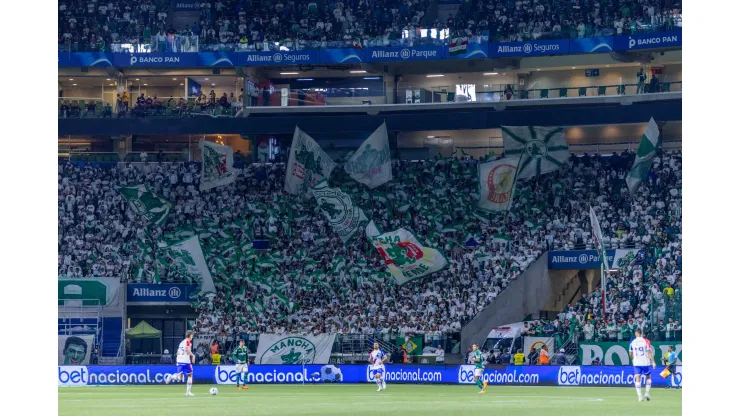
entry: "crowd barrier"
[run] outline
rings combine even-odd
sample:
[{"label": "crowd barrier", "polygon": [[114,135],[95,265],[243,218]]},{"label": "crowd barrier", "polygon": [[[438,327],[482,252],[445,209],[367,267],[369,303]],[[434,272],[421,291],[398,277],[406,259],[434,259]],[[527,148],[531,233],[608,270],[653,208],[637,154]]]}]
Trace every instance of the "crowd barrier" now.
[{"label": "crowd barrier", "polygon": [[[538,385],[630,387],[634,385],[634,371],[632,366],[554,366],[493,366],[485,369],[483,376],[491,385]],[[247,374],[247,384],[358,383],[365,383],[374,381],[375,372],[367,365],[252,365]],[[168,380],[176,384],[183,384],[174,378],[175,366],[58,366],[58,386],[91,386],[161,384]],[[473,365],[387,365],[384,377],[388,383],[431,384],[473,384]],[[236,384],[236,368],[232,365],[210,366],[194,365],[193,382],[199,384]],[[659,366],[651,372],[654,387],[665,387],[670,383],[674,386],[682,384],[682,366],[677,366],[676,384],[672,383],[671,378],[665,379],[659,375],[663,368]]]}]

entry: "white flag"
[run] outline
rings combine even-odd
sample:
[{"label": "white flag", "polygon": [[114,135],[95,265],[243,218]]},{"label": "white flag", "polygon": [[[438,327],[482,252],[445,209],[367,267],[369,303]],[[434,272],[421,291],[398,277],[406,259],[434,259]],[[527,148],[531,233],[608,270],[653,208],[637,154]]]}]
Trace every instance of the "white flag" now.
[{"label": "white flag", "polygon": [[326,179],[321,179],[312,189],[313,196],[316,200],[319,207],[322,211],[327,219],[329,224],[340,237],[344,243],[351,239],[367,219],[363,211],[358,207],[354,206],[350,197],[338,188],[330,188]]},{"label": "white flag", "polygon": [[522,179],[531,177],[557,170],[568,160],[569,152],[563,128],[557,127],[540,127],[530,126],[502,127],[502,132],[506,156],[521,157],[519,164],[518,177]]},{"label": "white flag", "polygon": [[323,178],[328,178],[336,165],[332,160],[321,148],[316,141],[307,134],[296,127],[286,168],[285,191],[292,194],[307,194],[313,186]]},{"label": "white flag", "polygon": [[604,264],[604,268],[608,270],[607,263],[608,261],[606,256],[605,249],[603,242],[603,238],[599,222],[597,217],[592,207],[590,207],[589,212],[592,233],[597,252],[601,258],[601,262]]},{"label": "white flag", "polygon": [[202,139],[198,142],[202,158],[200,184],[200,191],[208,190],[216,187],[233,183],[236,179],[238,174],[237,170],[233,168],[233,151],[231,147],[219,145]]},{"label": "white flag", "polygon": [[373,220],[371,220],[367,225],[365,231],[367,237],[370,238],[380,235],[380,232],[377,227]]},{"label": "white flag", "polygon": [[633,165],[626,177],[626,183],[631,193],[635,192],[643,181],[647,178],[656,150],[659,145],[659,139],[660,131],[652,116],[641,139]]},{"label": "white flag", "polygon": [[175,269],[174,271],[184,277],[192,283],[200,283],[200,294],[207,294],[211,293],[215,294],[215,286],[210,272],[207,265],[200,245],[198,236],[193,236],[188,239],[176,244],[167,247],[164,251],[168,257],[172,258],[171,268]]},{"label": "white flag", "polygon": [[402,228],[395,231],[383,234],[372,238],[373,244],[382,257],[397,284],[402,285],[413,280],[444,269],[448,266],[448,259],[438,250],[422,246],[413,234]]},{"label": "white flag", "polygon": [[345,164],[345,171],[355,180],[366,185],[371,189],[386,183],[392,179],[392,173],[390,151],[386,126],[385,122],[380,126],[364,142],[361,146]]},{"label": "white flag", "polygon": [[511,208],[515,193],[517,176],[517,168],[519,159],[511,157],[479,164],[479,179],[480,195],[478,206],[480,209],[488,211],[506,211]]}]

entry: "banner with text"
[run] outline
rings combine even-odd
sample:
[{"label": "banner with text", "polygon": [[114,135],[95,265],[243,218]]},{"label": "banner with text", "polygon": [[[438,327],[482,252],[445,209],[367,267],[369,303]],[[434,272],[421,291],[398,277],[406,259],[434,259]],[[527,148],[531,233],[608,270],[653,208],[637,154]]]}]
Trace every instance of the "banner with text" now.
[{"label": "banner with text", "polygon": [[185,284],[127,284],[127,303],[191,303],[191,296],[195,296],[198,292],[198,286]]},{"label": "banner with text", "polygon": [[[600,269],[600,258],[596,250],[570,250],[566,251],[548,251],[548,269],[557,270],[582,269]],[[626,259],[632,258],[642,251],[635,249],[607,249],[606,254],[609,267],[613,268],[620,267]]]},{"label": "banner with text", "polygon": [[[512,365],[486,367],[481,378],[490,384],[503,385],[544,385],[625,387],[634,388],[634,370],[632,366],[517,366]],[[304,365],[252,365],[246,375],[246,384],[348,383],[373,383],[375,373],[369,365],[319,365],[310,364]],[[161,384],[166,380],[176,384],[184,384],[175,378],[176,366],[58,366],[58,386],[132,385]],[[474,384],[474,365],[385,365],[384,380],[390,383],[459,384]],[[236,366],[202,366],[194,365],[193,382],[197,384],[236,384]],[[653,387],[665,387],[673,380],[662,378],[659,374],[663,368],[659,367],[651,371]],[[676,385],[682,385],[682,366],[677,366]]]},{"label": "banner with text", "polygon": [[628,36],[618,36],[613,38],[614,46],[614,50],[622,51],[643,49],[672,47],[681,46],[682,42],[682,32],[678,31],[677,32],[659,33],[639,34]]},{"label": "banner with text", "polygon": [[[631,365],[629,357],[629,342],[617,342],[591,343],[583,342],[579,344],[579,353],[578,362],[584,365],[590,365],[594,359],[599,358],[603,365]],[[673,347],[678,357],[677,361],[677,365],[682,365],[682,342],[672,342],[650,341],[654,350],[655,362],[659,368],[662,364],[661,359],[668,351],[668,346]]]},{"label": "banner with text", "polygon": [[261,334],[260,336],[254,364],[328,364],[336,334],[305,335],[295,334],[276,335],[274,334]]},{"label": "banner with text", "polygon": [[86,335],[58,335],[58,365],[88,365],[90,361],[91,352],[94,346],[94,335],[90,334]]}]

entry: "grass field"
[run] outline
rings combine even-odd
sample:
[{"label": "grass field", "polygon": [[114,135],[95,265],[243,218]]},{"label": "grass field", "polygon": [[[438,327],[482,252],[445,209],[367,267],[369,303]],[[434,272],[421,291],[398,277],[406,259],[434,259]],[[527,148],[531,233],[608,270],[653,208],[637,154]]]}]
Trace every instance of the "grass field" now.
[{"label": "grass field", "polygon": [[635,414],[640,411],[650,415],[681,415],[682,395],[680,390],[651,389],[652,402],[638,402],[634,388],[576,387],[527,387],[489,386],[487,394],[479,394],[476,386],[442,385],[389,385],[385,391],[377,392],[375,383],[358,385],[251,385],[248,391],[236,390],[235,386],[218,385],[219,395],[213,396],[207,394],[212,385],[194,385],[192,390],[196,397],[184,397],[185,386],[132,386],[59,388],[58,393],[58,415],[82,416],[93,415],[117,416],[122,415],[222,415],[238,414],[261,415],[422,415],[448,415],[461,416],[469,412],[494,412],[498,414],[521,414],[564,415],[575,416],[579,415],[600,416]]}]

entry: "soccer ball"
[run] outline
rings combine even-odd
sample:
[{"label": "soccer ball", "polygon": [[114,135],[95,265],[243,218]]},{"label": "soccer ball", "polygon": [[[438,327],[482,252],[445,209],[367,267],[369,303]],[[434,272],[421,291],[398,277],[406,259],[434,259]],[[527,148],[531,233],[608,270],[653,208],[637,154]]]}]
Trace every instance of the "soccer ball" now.
[{"label": "soccer ball", "polygon": [[213,395],[217,395],[218,393],[218,389],[216,387],[212,387],[210,390],[210,394]]},{"label": "soccer ball", "polygon": [[320,369],[321,377],[321,381],[325,383],[337,383],[342,382],[343,377],[340,369],[333,365],[325,365]]}]

